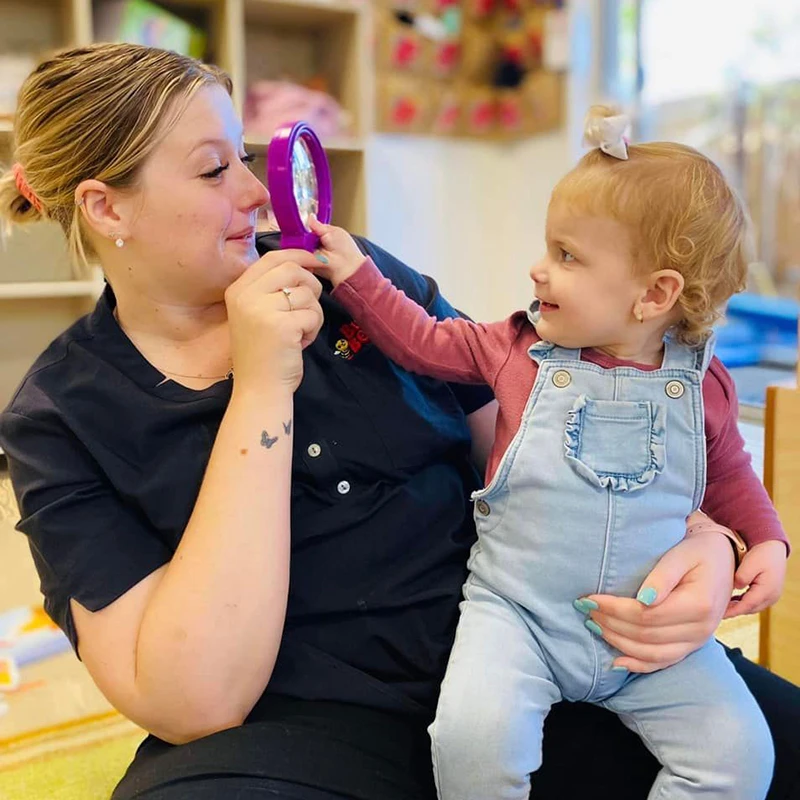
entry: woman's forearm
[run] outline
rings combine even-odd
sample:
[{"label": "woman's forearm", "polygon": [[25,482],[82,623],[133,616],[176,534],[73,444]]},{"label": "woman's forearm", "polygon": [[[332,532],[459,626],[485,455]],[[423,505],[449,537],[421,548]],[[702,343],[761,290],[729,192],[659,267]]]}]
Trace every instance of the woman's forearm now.
[{"label": "woman's forearm", "polygon": [[288,592],[290,540],[290,494],[293,402],[290,391],[269,394],[236,390],[220,427],[195,508],[178,549],[148,603],[140,626],[135,659],[135,690],[161,720],[206,719],[211,730],[234,725],[246,716],[270,679],[282,634]]}]

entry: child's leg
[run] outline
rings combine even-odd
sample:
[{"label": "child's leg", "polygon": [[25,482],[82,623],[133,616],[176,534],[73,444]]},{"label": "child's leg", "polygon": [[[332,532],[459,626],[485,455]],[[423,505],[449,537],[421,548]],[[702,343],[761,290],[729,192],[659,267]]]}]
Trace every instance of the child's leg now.
[{"label": "child's leg", "polygon": [[772,739],[761,711],[719,644],[712,640],[678,664],[661,671],[635,678],[602,704],[619,714],[623,723],[639,734],[646,745],[661,763],[662,768],[649,795],[649,800],[682,800],[699,797],[722,800],[763,800],[769,788],[773,770],[774,754]]},{"label": "child's leg", "polygon": [[471,577],[467,583],[455,642],[441,691],[436,718],[430,728],[435,779],[441,800],[527,800],[530,790],[529,775],[540,766],[543,722],[550,708],[561,696],[529,630],[516,608]]}]

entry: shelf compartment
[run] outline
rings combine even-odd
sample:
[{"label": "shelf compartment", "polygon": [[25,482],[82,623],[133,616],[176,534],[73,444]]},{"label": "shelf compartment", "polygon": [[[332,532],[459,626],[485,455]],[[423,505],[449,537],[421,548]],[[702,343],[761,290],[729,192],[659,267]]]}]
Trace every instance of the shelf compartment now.
[{"label": "shelf compartment", "polygon": [[0,54],[25,54],[37,59],[45,52],[78,41],[75,29],[75,20],[78,15],[71,0],[0,0],[0,17],[3,23],[0,27]]},{"label": "shelf compartment", "polygon": [[328,93],[335,98],[350,117],[352,134],[356,136],[365,135],[368,122],[365,107],[365,67],[363,55],[366,51],[366,24],[362,6],[342,0],[290,2],[286,0],[244,0],[243,8],[244,26],[244,56],[241,74],[234,75],[241,97],[246,96],[248,85],[259,80],[287,80],[301,84],[321,77],[326,83]]}]

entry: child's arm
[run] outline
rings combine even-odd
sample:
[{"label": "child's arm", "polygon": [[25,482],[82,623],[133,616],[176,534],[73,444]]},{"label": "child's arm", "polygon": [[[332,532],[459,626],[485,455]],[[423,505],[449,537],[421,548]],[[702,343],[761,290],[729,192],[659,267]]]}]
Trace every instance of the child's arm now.
[{"label": "child's arm", "polygon": [[738,589],[750,587],[747,592],[729,606],[725,617],[730,617],[760,611],[776,602],[783,588],[789,544],[776,512],[763,485],[754,471],[738,427],[738,403],[732,379],[718,359],[713,359],[703,386],[706,409],[707,458],[707,486],[702,509],[716,521],[737,531],[749,547],[736,572],[735,584]]},{"label": "child's arm", "polygon": [[464,383],[486,383],[493,387],[497,372],[505,361],[514,338],[513,326],[508,323],[480,324],[463,319],[436,320],[383,276],[369,258],[364,257],[349,234],[342,229],[312,220],[310,227],[320,237],[321,247],[316,253],[321,265],[313,271],[334,285],[332,296],[351,313],[368,336],[386,355],[405,369],[442,380]]}]

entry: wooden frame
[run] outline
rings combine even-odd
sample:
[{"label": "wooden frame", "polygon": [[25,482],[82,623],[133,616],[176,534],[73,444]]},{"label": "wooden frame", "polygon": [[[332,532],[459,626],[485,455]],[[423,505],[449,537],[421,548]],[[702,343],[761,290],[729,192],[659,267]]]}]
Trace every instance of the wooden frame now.
[{"label": "wooden frame", "polygon": [[[800,538],[800,388],[769,387],[766,400],[765,433],[764,482],[790,539],[796,548]],[[760,614],[760,662],[772,671],[800,686],[800,561],[796,552],[788,562],[786,582],[782,598],[776,605]]]}]

